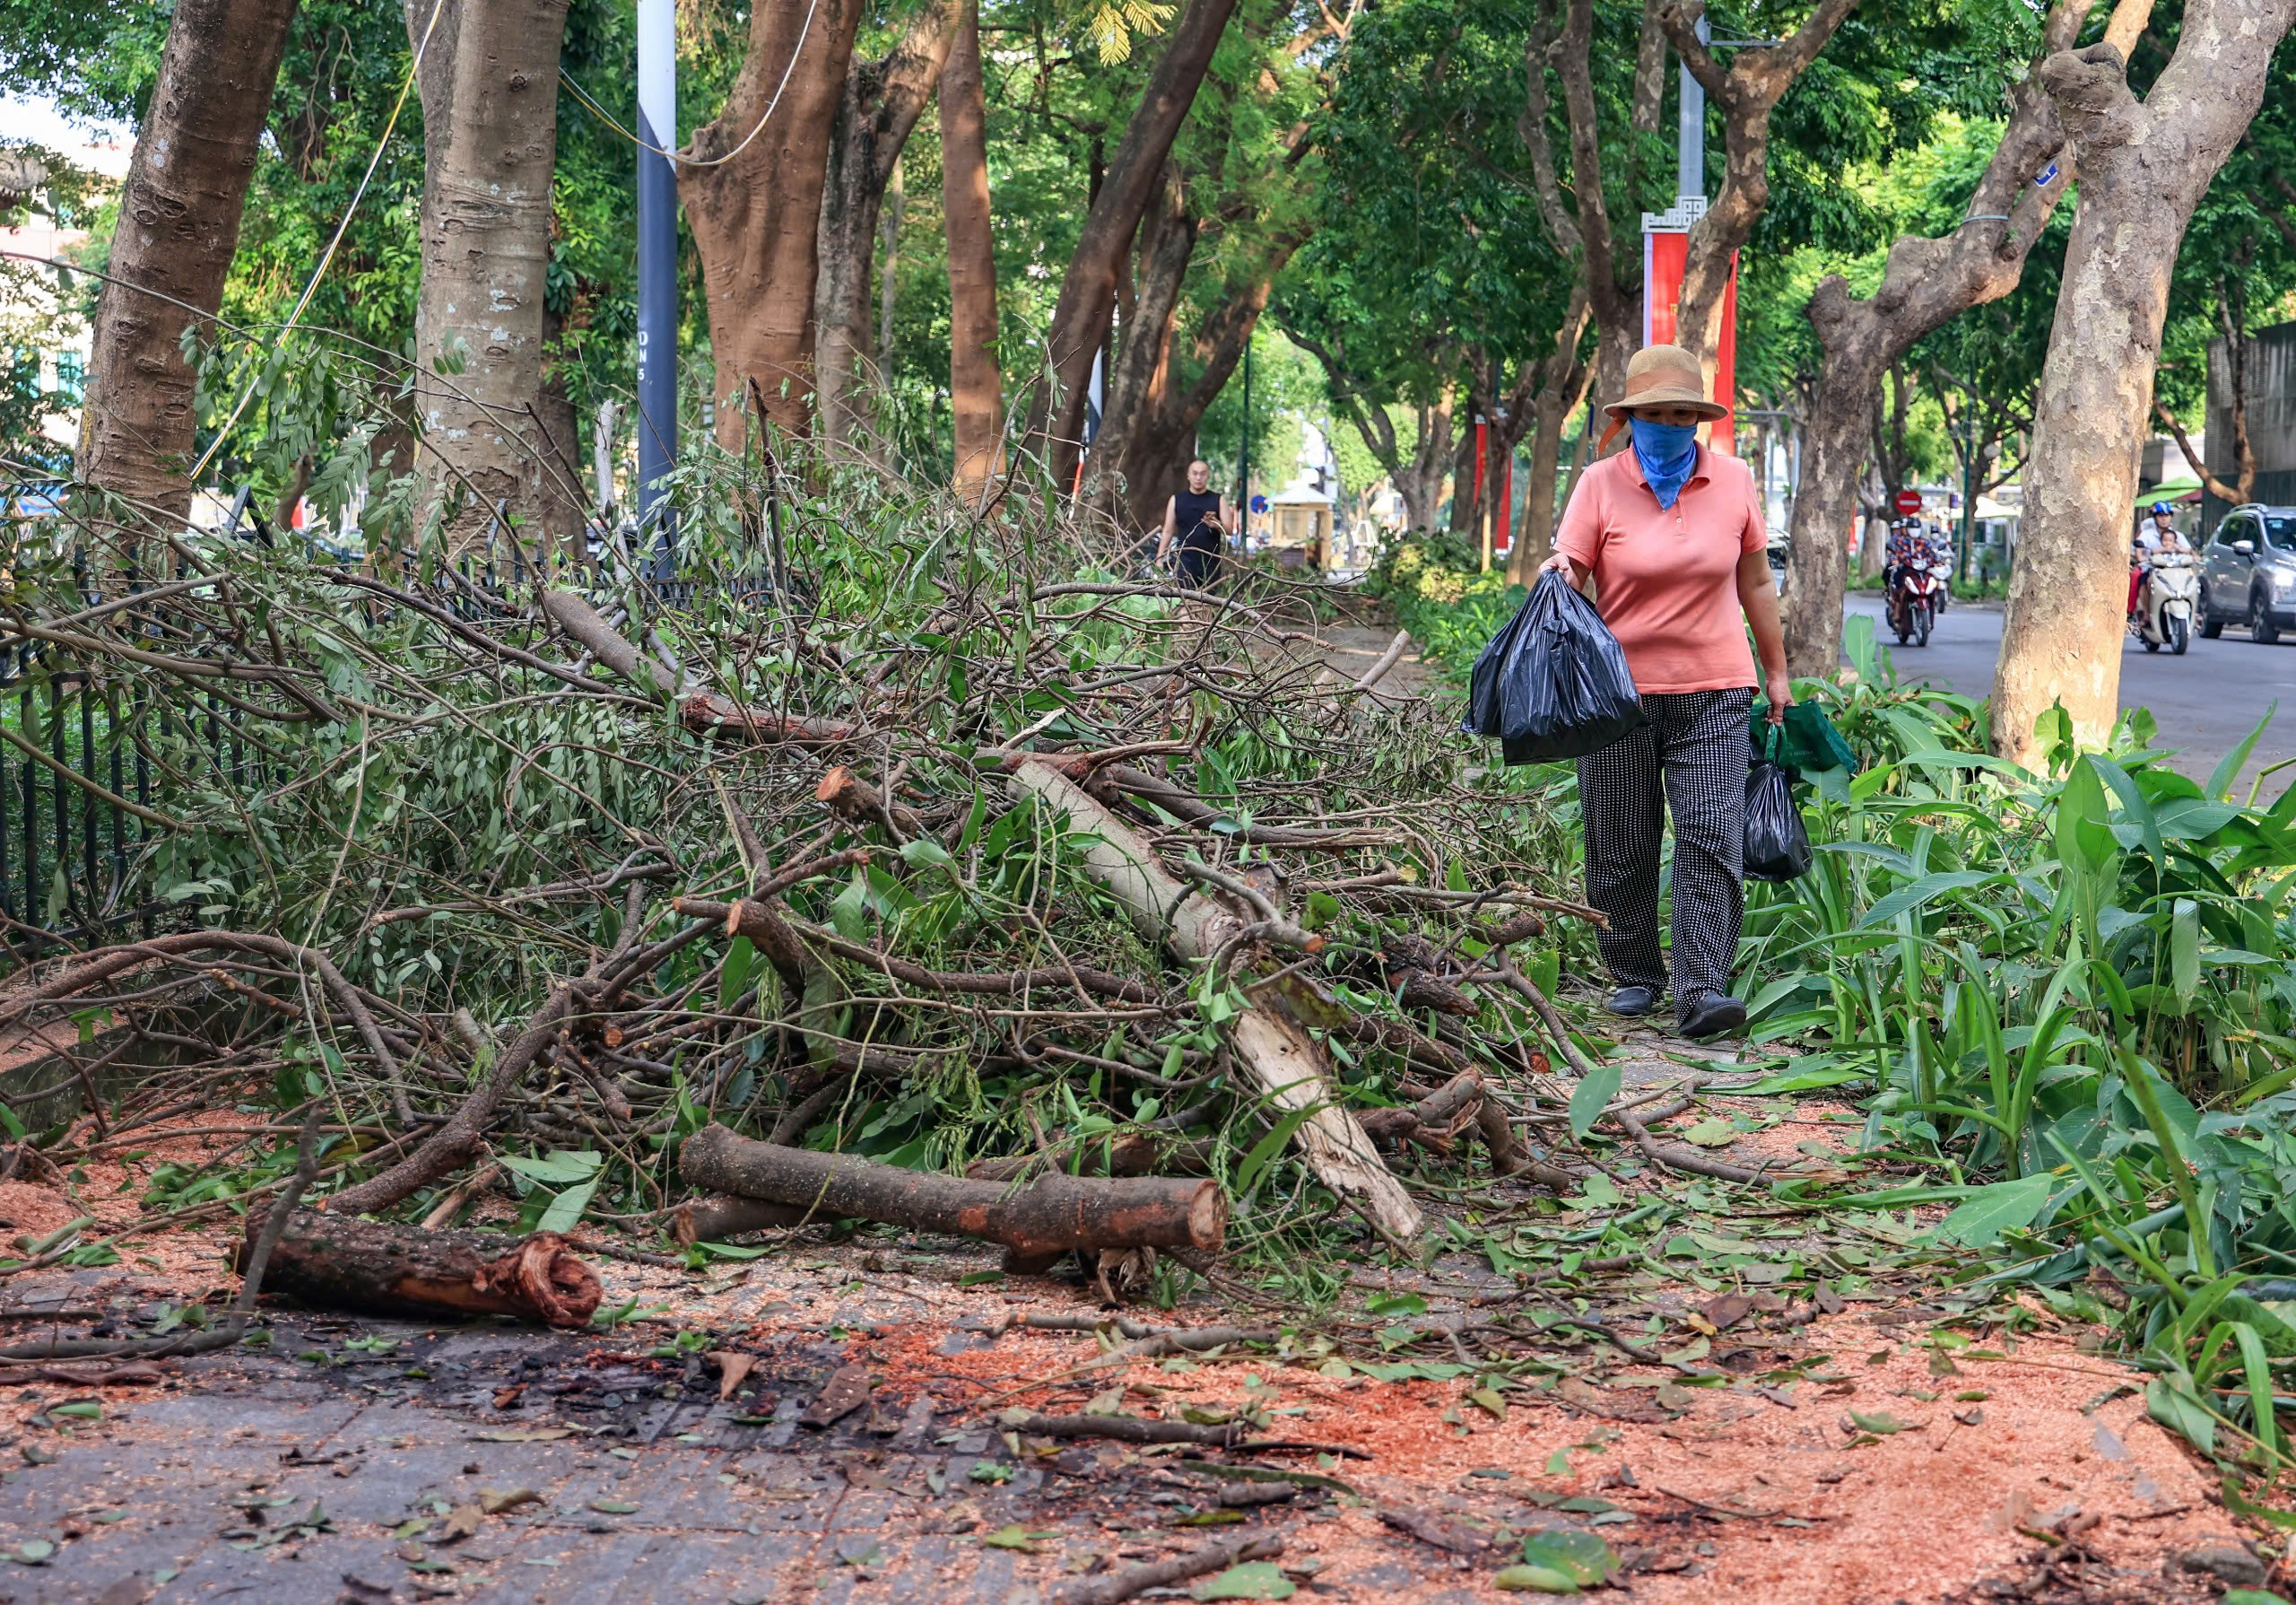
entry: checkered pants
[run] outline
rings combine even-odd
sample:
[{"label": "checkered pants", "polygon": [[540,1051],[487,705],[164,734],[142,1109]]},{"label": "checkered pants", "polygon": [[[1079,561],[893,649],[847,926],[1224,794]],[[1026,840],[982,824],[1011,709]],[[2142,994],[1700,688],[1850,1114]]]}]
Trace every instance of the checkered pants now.
[{"label": "checkered pants", "polygon": [[1603,958],[1618,982],[1665,991],[1667,972],[1657,929],[1660,859],[1666,810],[1671,807],[1674,838],[1672,868],[1674,994],[1678,1023],[1704,995],[1727,992],[1742,922],[1744,790],[1749,763],[1748,719],[1752,689],[1745,687],[1641,696],[1648,724],[1597,754],[1577,760],[1586,839],[1586,895],[1611,921],[1597,938]]}]

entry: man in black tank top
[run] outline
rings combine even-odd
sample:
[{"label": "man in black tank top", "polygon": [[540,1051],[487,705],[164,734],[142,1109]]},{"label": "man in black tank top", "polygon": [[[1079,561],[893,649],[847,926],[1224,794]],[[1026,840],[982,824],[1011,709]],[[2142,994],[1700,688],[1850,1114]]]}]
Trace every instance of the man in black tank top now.
[{"label": "man in black tank top", "polygon": [[1169,499],[1156,558],[1160,565],[1170,558],[1177,547],[1177,571],[1183,584],[1201,589],[1217,578],[1227,536],[1234,529],[1234,516],[1224,497],[1210,489],[1211,469],[1207,463],[1199,458],[1187,465],[1186,489]]}]

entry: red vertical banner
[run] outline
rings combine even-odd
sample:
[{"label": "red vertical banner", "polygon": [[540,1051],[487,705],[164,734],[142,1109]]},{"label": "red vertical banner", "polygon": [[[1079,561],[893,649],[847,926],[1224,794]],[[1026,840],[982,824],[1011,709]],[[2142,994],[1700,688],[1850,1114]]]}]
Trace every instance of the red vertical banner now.
[{"label": "red vertical banner", "polygon": [[1502,465],[1495,516],[1494,554],[1505,554],[1511,550],[1511,518],[1513,457],[1511,452]]},{"label": "red vertical banner", "polygon": [[[1644,345],[1676,343],[1678,303],[1686,262],[1687,232],[1680,230],[1647,230],[1644,235],[1645,260]],[[1737,262],[1735,254],[1724,292],[1721,325],[1713,379],[1713,397],[1731,412],[1708,427],[1708,445],[1716,450],[1735,456],[1735,371]]]}]

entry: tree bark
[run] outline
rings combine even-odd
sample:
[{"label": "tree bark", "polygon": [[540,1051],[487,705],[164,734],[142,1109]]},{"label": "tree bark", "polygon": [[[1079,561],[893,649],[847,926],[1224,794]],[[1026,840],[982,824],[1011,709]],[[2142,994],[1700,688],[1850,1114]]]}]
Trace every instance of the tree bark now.
[{"label": "tree bark", "polygon": [[742,67],[718,118],[697,131],[677,166],[679,192],[700,259],[713,350],[718,439],[727,449],[738,449],[744,439],[752,384],[767,421],[790,435],[809,433],[813,405],[819,231],[834,121],[844,92],[860,11],[858,0],[760,0],[751,12],[749,42]]},{"label": "tree bark", "polygon": [[1993,697],[1992,737],[1996,752],[2031,768],[2040,755],[2035,721],[2054,704],[2062,704],[2078,746],[2102,747],[2117,717],[2126,593],[2125,560],[2139,450],[2148,420],[2171,270],[2194,208],[2259,107],[2273,53],[2296,17],[2296,0],[2196,0],[2184,10],[2176,53],[2142,103],[2126,88],[2123,54],[2109,42],[2048,57],[2037,74],[2063,117],[2081,183],[2026,465],[2027,511],[2012,571]]},{"label": "tree bark", "polygon": [[552,348],[561,338],[564,322],[560,315],[544,308],[543,375],[535,400],[541,466],[539,497],[539,520],[544,573],[553,572],[561,562],[582,562],[587,555],[584,535],[587,520],[587,502],[580,464],[583,454],[581,422],[567,381],[568,363],[552,354]]},{"label": "tree bark", "polygon": [[[1790,671],[1794,676],[1831,677],[1839,666],[1847,559],[1843,542],[1858,512],[1858,483],[1870,442],[1866,421],[1885,374],[1923,337],[1962,311],[2006,295],[2018,283],[2025,257],[2071,179],[2066,165],[2043,187],[2031,182],[2063,149],[2064,135],[2054,107],[2031,75],[2012,90],[2013,115],[1966,210],[1976,220],[1938,238],[1902,237],[1889,252],[1882,283],[1870,299],[1857,300],[1839,275],[1822,280],[1805,310],[1824,351],[1808,419],[1801,484],[1791,515],[1785,638]],[[2043,24],[2043,57],[2072,45],[2088,8],[2077,0],[2058,0]],[[1861,539],[1861,565],[1879,572],[1879,543]]]},{"label": "tree bark", "polygon": [[951,301],[951,389],[954,442],[953,486],[964,502],[974,506],[1000,467],[1004,413],[997,349],[998,320],[990,195],[987,170],[984,94],[977,0],[965,0],[944,65],[940,92],[944,205]]},{"label": "tree bark", "polygon": [[828,149],[820,217],[815,299],[818,318],[817,401],[823,439],[833,443],[847,443],[868,424],[868,410],[856,390],[858,370],[877,355],[879,345],[872,327],[871,267],[885,198],[908,140],[941,78],[954,31],[961,0],[926,0],[894,50],[883,60],[850,62]]},{"label": "tree bark", "polygon": [[203,327],[219,309],[257,153],[292,16],[295,0],[177,0],[148,108],[121,191],[118,220],[96,310],[77,458],[78,477],[128,499],[158,517],[179,520],[188,514],[192,492],[188,473],[195,449],[195,375],[181,349],[185,326]]},{"label": "tree bark", "polygon": [[752,1140],[712,1124],[685,1140],[679,1152],[680,1173],[690,1183],[719,1193],[813,1209],[817,1219],[863,1217],[925,1231],[956,1233],[1002,1243],[1023,1259],[1042,1259],[1083,1248],[1181,1247],[1215,1253],[1222,1244],[1229,1204],[1218,1183],[1208,1179],[1083,1178],[1050,1171],[1024,1189],[878,1164],[850,1156],[821,1153]]},{"label": "tree bark", "polygon": [[1091,364],[1106,338],[1124,256],[1160,182],[1163,166],[1235,7],[1236,0],[1189,0],[1098,189],[1071,259],[1046,335],[1046,363],[1057,391],[1050,394],[1040,378],[1029,410],[1028,446],[1045,454],[1056,491],[1066,493],[1078,464]]},{"label": "tree bark", "polygon": [[[1627,363],[1641,342],[1641,289],[1639,255],[1617,251],[1604,188],[1603,138],[1591,63],[1594,34],[1593,0],[1545,0],[1526,45],[1526,97],[1517,128],[1530,153],[1536,203],[1558,247],[1574,259],[1597,336],[1594,384],[1600,397],[1622,395]],[[1559,172],[1549,126],[1554,105],[1546,75],[1552,71],[1561,84],[1570,155],[1568,191]],[[1644,99],[1638,92],[1633,116],[1645,116]]]},{"label": "tree bark", "polygon": [[413,402],[421,445],[415,467],[448,507],[444,536],[451,554],[471,550],[485,540],[500,509],[539,532],[544,450],[530,405],[541,388],[544,343],[544,281],[548,261],[556,138],[557,74],[568,0],[446,0],[435,21],[425,0],[404,0],[409,35],[423,50],[417,85],[423,109],[425,169],[421,227],[422,275],[416,314]]},{"label": "tree bark", "polygon": [[[595,1271],[556,1233],[538,1233],[525,1238],[451,1230],[429,1230],[335,1213],[299,1210],[290,1216],[265,1270],[264,1293],[287,1295],[313,1308],[422,1317],[507,1315],[562,1328],[586,1329],[602,1298],[602,1286]],[[239,1253],[241,1269],[269,1212],[249,1213]]]}]

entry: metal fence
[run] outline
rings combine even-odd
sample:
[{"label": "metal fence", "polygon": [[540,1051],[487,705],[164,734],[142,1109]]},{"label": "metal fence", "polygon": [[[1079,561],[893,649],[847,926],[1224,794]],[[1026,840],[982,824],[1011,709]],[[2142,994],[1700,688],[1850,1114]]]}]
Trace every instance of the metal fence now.
[{"label": "metal fence", "polygon": [[[162,793],[170,764],[213,765],[214,780],[234,789],[265,782],[270,763],[244,738],[240,711],[213,697],[164,704],[145,698],[134,678],[98,673],[52,647],[21,641],[0,649],[0,973],[57,945],[153,932],[178,906],[157,898],[141,871],[147,846],[162,828],[143,816],[169,813]],[[535,574],[517,542],[494,537],[508,529],[500,508],[485,543],[418,588],[466,622],[487,624],[523,615],[517,598]],[[784,590],[767,579],[683,575],[640,556],[639,528],[628,521],[610,533],[617,551],[593,538],[590,563],[645,575],[639,590],[647,611],[685,612],[719,597],[741,607],[769,607]],[[221,533],[273,546],[277,537],[242,488],[231,505]],[[314,554],[349,568],[364,566],[365,554],[310,542]],[[13,496],[10,510],[19,518],[53,516],[53,504],[37,510]],[[83,571],[80,588],[91,606],[106,599]],[[372,614],[381,603],[370,596],[358,604]],[[131,573],[124,581],[131,593],[144,583]],[[421,568],[410,560],[400,571],[411,577]]]}]

